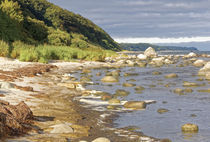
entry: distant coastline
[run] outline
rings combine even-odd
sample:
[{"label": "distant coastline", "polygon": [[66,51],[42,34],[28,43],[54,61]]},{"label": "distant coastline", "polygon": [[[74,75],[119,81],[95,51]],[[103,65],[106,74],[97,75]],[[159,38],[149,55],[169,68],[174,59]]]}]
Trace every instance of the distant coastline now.
[{"label": "distant coastline", "polygon": [[148,47],[152,47],[153,48],[157,51],[167,51],[165,52],[172,51],[181,51],[179,52],[186,51],[197,51],[199,50],[195,47],[189,47],[173,46],[163,46],[155,45],[147,43],[136,43],[138,44],[134,43],[121,43],[120,46],[123,49],[129,51],[145,51]]}]

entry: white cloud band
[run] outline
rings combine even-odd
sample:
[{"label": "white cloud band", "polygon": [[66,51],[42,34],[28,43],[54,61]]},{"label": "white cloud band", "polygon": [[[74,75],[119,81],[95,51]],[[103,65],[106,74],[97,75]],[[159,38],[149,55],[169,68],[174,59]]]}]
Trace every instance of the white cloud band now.
[{"label": "white cloud band", "polygon": [[182,43],[197,42],[206,42],[210,41],[210,37],[187,37],[171,38],[162,38],[156,37],[152,37],[150,38],[114,38],[115,41],[119,43]]}]

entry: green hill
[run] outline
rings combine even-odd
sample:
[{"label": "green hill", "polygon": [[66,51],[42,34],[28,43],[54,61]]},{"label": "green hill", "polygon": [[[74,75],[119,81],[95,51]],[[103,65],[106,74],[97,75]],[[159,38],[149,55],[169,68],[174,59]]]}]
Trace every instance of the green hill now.
[{"label": "green hill", "polygon": [[130,43],[121,43],[120,46],[122,49],[130,51],[145,51],[148,47],[152,47],[157,51],[172,50],[189,50],[193,51],[198,49],[194,47],[186,47],[170,46],[161,46],[145,43],[136,43],[138,44]]},{"label": "green hill", "polygon": [[[0,0],[0,52],[1,50],[0,56],[11,56],[12,52],[16,49],[21,46],[32,48],[32,46],[52,46],[61,47],[65,46],[65,51],[67,47],[72,48],[77,48],[81,50],[99,50],[104,49],[108,50],[119,51],[120,49],[119,45],[102,29],[89,20],[79,15],[61,8],[51,3],[46,0]],[[6,46],[9,49],[5,50]],[[15,57],[14,52],[12,56]],[[18,57],[21,55],[16,55]]]}]

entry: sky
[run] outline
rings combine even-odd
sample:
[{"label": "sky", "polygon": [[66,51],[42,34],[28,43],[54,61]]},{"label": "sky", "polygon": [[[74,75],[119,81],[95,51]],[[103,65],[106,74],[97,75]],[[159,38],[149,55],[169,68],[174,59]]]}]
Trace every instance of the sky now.
[{"label": "sky", "polygon": [[195,45],[201,50],[210,50],[210,0],[47,0],[53,3],[73,12],[81,15],[89,19],[109,33],[113,39],[118,42],[123,43],[127,42],[134,43],[150,43],[170,45],[174,44],[178,45],[191,46]]}]

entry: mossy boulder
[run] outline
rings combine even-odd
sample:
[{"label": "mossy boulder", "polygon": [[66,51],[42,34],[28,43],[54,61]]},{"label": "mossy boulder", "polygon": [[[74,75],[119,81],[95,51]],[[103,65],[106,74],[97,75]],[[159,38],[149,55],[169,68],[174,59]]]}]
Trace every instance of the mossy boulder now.
[{"label": "mossy boulder", "polygon": [[195,124],[188,123],[188,124],[181,125],[183,126],[181,128],[183,132],[198,132],[199,129],[197,125]]},{"label": "mossy boulder", "polygon": [[124,105],[125,108],[133,109],[136,110],[141,109],[145,109],[146,107],[146,103],[143,101],[128,101],[130,102],[126,102]]}]

